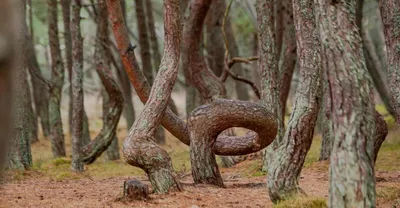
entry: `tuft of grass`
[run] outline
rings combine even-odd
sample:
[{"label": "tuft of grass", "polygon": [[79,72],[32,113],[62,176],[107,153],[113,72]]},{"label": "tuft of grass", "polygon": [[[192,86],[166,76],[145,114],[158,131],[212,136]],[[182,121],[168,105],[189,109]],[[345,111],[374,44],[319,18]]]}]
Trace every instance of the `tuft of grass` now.
[{"label": "tuft of grass", "polygon": [[279,204],[274,205],[274,208],[325,208],[327,207],[327,203],[325,198],[315,197],[296,197],[291,199],[290,199],[277,203]]}]

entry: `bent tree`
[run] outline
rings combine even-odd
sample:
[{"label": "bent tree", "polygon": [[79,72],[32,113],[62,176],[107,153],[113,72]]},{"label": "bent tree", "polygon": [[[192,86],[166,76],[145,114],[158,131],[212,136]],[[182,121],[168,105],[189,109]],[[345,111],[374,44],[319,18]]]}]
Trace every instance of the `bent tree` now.
[{"label": "bent tree", "polygon": [[334,140],[330,163],[330,187],[329,202],[330,206],[349,207],[375,207],[375,184],[373,162],[373,141],[375,132],[374,111],[370,96],[371,79],[367,72],[363,55],[360,35],[356,25],[356,1],[344,1],[316,0],[316,18],[319,30],[319,38],[321,42],[324,67],[329,84],[328,88],[332,103],[332,116],[334,131]]}]

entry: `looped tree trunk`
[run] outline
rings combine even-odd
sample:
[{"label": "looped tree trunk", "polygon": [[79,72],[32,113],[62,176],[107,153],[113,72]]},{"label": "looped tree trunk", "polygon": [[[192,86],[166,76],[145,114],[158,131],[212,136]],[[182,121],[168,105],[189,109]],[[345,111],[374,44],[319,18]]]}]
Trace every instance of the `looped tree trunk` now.
[{"label": "looped tree trunk", "polygon": [[[195,183],[204,183],[213,184],[219,186],[223,186],[223,182],[215,159],[215,152],[225,155],[242,155],[252,153],[265,147],[273,141],[277,133],[277,123],[274,115],[263,106],[256,103],[244,101],[238,101],[222,99],[216,99],[210,104],[201,106],[194,110],[188,118],[189,127],[191,139],[190,154],[192,169],[192,173]],[[220,137],[217,139],[218,135],[227,129],[233,127],[243,127],[255,131],[242,136]],[[217,140],[223,138],[223,144]]]}]

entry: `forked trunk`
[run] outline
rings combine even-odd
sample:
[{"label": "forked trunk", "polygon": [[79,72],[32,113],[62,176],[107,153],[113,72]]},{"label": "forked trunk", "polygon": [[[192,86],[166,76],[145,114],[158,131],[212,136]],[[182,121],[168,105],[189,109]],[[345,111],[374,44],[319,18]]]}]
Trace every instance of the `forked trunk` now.
[{"label": "forked trunk", "polygon": [[314,15],[313,6],[313,0],[302,1],[298,0],[293,0],[293,8],[296,27],[297,51],[297,55],[299,59],[300,79],[296,94],[296,99],[286,132],[277,151],[274,156],[273,162],[269,164],[268,183],[269,196],[274,203],[287,199],[295,195],[303,192],[299,186],[298,180],[307,154],[311,145],[314,133],[314,129],[317,118],[320,105],[322,90],[321,82],[322,78],[322,71],[320,57],[320,48]]}]

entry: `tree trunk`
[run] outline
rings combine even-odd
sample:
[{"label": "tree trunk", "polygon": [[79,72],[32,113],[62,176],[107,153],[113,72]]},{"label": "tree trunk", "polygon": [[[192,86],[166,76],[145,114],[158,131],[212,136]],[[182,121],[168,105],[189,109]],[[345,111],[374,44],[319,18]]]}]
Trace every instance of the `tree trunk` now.
[{"label": "tree trunk", "polygon": [[[177,180],[172,165],[171,160],[166,151],[160,148],[153,140],[154,134],[163,116],[164,112],[167,107],[171,92],[178,73],[181,36],[181,28],[179,4],[177,0],[171,0],[169,1],[164,1],[164,21],[165,39],[164,56],[158,74],[147,102],[142,112],[136,120],[123,145],[123,151],[126,161],[131,165],[142,168],[148,175],[153,188],[154,192],[161,193],[169,191],[172,187],[177,186],[180,190],[180,184]],[[123,39],[119,41],[119,46],[122,42],[126,43],[129,42],[126,28],[121,21],[120,6],[112,0],[108,0],[108,6],[113,26],[114,31],[122,26]],[[134,58],[134,54],[133,50],[128,50],[129,55]]]},{"label": "tree trunk", "polygon": [[[297,56],[296,55],[296,40],[294,23],[293,18],[293,9],[292,0],[284,0],[281,2],[282,10],[278,12],[282,16],[284,27],[282,44],[283,50],[278,64],[282,63],[279,68],[279,84],[278,82],[279,88],[279,98],[281,106],[282,114],[281,113],[283,121],[284,119],[287,101],[291,85],[293,75],[295,68]],[[277,51],[280,55],[281,52],[278,47]]]},{"label": "tree trunk", "polygon": [[28,84],[26,79],[27,75],[26,64],[27,57],[26,52],[26,46],[28,30],[25,19],[25,13],[26,1],[21,1],[13,4],[16,5],[16,10],[13,17],[16,24],[14,30],[17,35],[15,41],[15,60],[12,67],[16,70],[13,73],[13,86],[15,94],[12,101],[13,102],[15,119],[13,129],[13,134],[10,143],[10,148],[8,152],[8,158],[7,165],[8,169],[29,169],[32,165],[32,161],[30,141],[30,123],[26,122],[29,118],[29,113],[28,108],[31,108],[29,101],[29,91]]},{"label": "tree trunk", "polygon": [[[331,98],[328,89],[328,81],[325,77],[323,83],[324,92],[323,95],[323,106],[321,110],[322,110],[322,137],[320,154],[319,161],[328,160],[329,160],[331,153],[332,148],[334,139],[333,130],[333,126],[331,114]],[[326,70],[328,69],[323,69]]]},{"label": "tree trunk", "polygon": [[[116,67],[119,69],[117,69],[121,75],[119,78],[121,83],[124,100],[124,104],[123,115],[126,121],[127,125],[128,132],[134,122],[135,118],[135,112],[133,106],[132,98],[131,85],[128,78],[127,74],[123,67],[124,66]],[[120,0],[123,14],[123,16],[126,23],[126,1],[124,0]],[[111,144],[113,145],[116,143],[114,142]]]},{"label": "tree trunk", "polygon": [[318,39],[313,12],[313,0],[303,1],[293,0],[293,8],[294,18],[296,22],[297,48],[297,55],[299,58],[300,80],[300,84],[297,89],[296,96],[296,101],[294,105],[287,129],[273,161],[270,165],[268,176],[268,187],[270,198],[274,203],[287,199],[299,193],[304,193],[299,186],[298,181],[306,156],[310,148],[313,137],[315,124],[317,119],[319,110],[322,90],[321,82],[322,76],[322,72],[320,58],[320,45]]},{"label": "tree trunk", "polygon": [[[26,90],[28,94],[27,101],[28,102],[26,111],[28,115],[27,120],[29,124],[28,127],[28,132],[31,144],[39,141],[38,134],[38,121],[37,117],[33,108],[33,104],[32,100],[33,100],[32,94],[33,94],[31,90],[31,85],[29,84],[28,73],[29,75],[28,70],[27,73],[25,75],[25,81],[27,82],[26,87],[27,88]],[[25,57],[26,63],[28,59],[27,46],[25,46],[25,53],[26,59]],[[27,65],[25,62],[25,66]],[[31,75],[31,79],[32,81],[32,77]]]},{"label": "tree trunk", "polygon": [[[106,158],[111,161],[120,159],[119,148],[118,139],[116,135],[116,133],[111,143],[107,149],[106,152]],[[103,114],[105,114],[109,108],[109,98],[106,90],[104,89],[102,89],[103,105]],[[107,121],[103,120],[103,122],[104,123]],[[103,118],[104,120],[105,116],[103,116]],[[129,131],[129,128],[128,129]]]},{"label": "tree trunk", "polygon": [[[95,161],[110,145],[115,138],[117,126],[122,112],[123,104],[124,103],[122,94],[112,75],[111,69],[109,67],[109,61],[106,55],[106,51],[109,44],[107,20],[108,15],[105,0],[99,0],[97,20],[98,28],[95,54],[96,66],[96,70],[108,94],[109,104],[107,111],[103,113],[103,127],[100,132],[96,137],[96,138],[83,148],[83,162],[89,164]],[[117,3],[119,6],[119,1]]]},{"label": "tree trunk", "polygon": [[329,207],[375,207],[375,184],[373,162],[373,142],[375,133],[374,110],[370,96],[371,79],[367,72],[363,55],[360,35],[356,25],[356,1],[336,1],[318,0],[316,7],[316,19],[318,25],[322,47],[323,63],[329,84],[328,91],[331,97],[332,103],[331,109],[334,132],[334,140],[330,163],[330,180]]},{"label": "tree trunk", "polygon": [[266,1],[258,0],[256,8],[257,10],[258,28],[259,62],[258,60],[259,68],[259,73],[261,77],[261,89],[262,87],[261,103],[267,107],[277,117],[278,129],[277,137],[272,144],[268,146],[264,152],[263,165],[263,169],[265,172],[268,168],[268,164],[271,164],[275,152],[279,146],[279,145],[284,133],[284,126],[282,113],[283,111],[279,99],[279,72],[274,37],[274,32],[273,9],[274,1],[270,0]]},{"label": "tree trunk", "polygon": [[34,95],[34,102],[36,109],[36,113],[40,119],[43,134],[46,138],[48,136],[50,131],[49,120],[49,102],[48,97],[49,99],[49,93],[46,84],[38,77],[42,77],[41,70],[38,63],[34,46],[32,36],[28,38],[27,49],[27,59],[28,57],[27,63],[28,67],[31,77]]},{"label": "tree trunk", "polygon": [[71,167],[72,171],[77,172],[84,172],[84,166],[82,160],[82,155],[81,151],[83,135],[83,112],[84,107],[83,82],[83,39],[81,35],[80,22],[81,18],[80,14],[81,8],[81,4],[80,0],[73,0],[72,5],[72,17],[71,28],[72,50],[72,64],[73,62],[71,77],[72,83],[72,123],[71,121],[72,129],[72,158]]},{"label": "tree trunk", "polygon": [[[13,29],[10,29],[10,25],[15,27],[17,22],[13,18],[12,14],[20,14],[15,10],[15,6],[10,1],[6,0],[4,1],[0,1],[0,42],[4,43],[0,50],[0,83],[3,83],[0,87],[0,132],[2,132],[2,136],[0,139],[0,176],[1,178],[7,156],[7,153],[12,153],[19,152],[13,150],[9,145],[18,140],[9,141],[12,137],[11,132],[13,122],[11,122],[13,114],[12,111],[12,98],[14,91],[12,84],[13,77],[12,76],[13,72],[17,71],[16,65],[13,65],[14,58],[19,54],[15,53],[18,45],[14,38],[17,30]],[[19,147],[15,145],[14,147]]]},{"label": "tree trunk", "polygon": [[395,112],[398,124],[400,125],[400,68],[400,48],[399,50],[400,42],[400,34],[399,30],[400,24],[400,2],[395,0],[388,0],[384,1],[382,0],[378,0],[379,4],[384,28],[385,41],[387,48],[387,57],[388,73],[389,87],[391,95],[391,102]]},{"label": "tree trunk", "polygon": [[48,33],[50,46],[51,58],[51,78],[52,82],[50,91],[49,110],[49,125],[51,126],[50,137],[52,147],[53,157],[65,157],[66,155],[62,121],[61,117],[60,108],[62,89],[64,77],[64,70],[61,55],[57,24],[58,20],[57,9],[57,0],[48,0]]},{"label": "tree trunk", "polygon": [[[73,97],[72,88],[72,66],[73,68],[72,53],[73,53],[72,49],[71,26],[70,27],[71,15],[71,1],[74,1],[72,0],[62,0],[61,2],[63,17],[64,29],[65,51],[68,75],[68,79],[70,84],[69,87],[69,93],[70,97],[69,102],[69,109],[68,113],[69,117],[68,116],[69,126],[69,130],[72,136],[72,120],[73,122],[72,115],[72,110],[73,112],[72,103],[72,95]],[[84,109],[83,107],[84,114],[83,117],[83,131],[82,144],[85,145],[89,143],[90,141],[90,136],[88,118]]]}]

